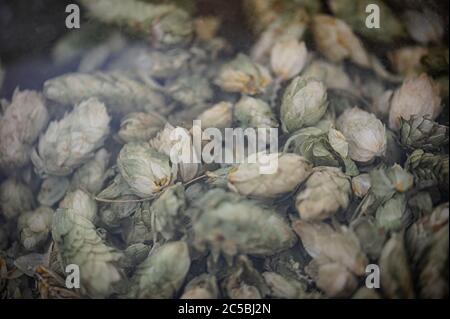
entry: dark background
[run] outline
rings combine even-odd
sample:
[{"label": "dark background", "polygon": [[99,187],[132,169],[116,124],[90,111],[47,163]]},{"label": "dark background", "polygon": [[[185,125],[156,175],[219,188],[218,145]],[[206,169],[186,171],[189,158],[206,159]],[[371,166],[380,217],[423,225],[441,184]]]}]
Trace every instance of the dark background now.
[{"label": "dark background", "polygon": [[[69,30],[65,26],[65,19],[67,15],[64,8],[71,3],[79,4],[77,0],[0,0],[0,59],[7,73],[0,91],[0,98],[10,98],[15,88],[41,90],[43,82],[47,79],[60,74],[75,70],[77,64],[72,65],[56,66],[51,63],[49,52],[57,40]],[[215,15],[220,16],[222,20],[221,35],[230,40],[235,48],[240,51],[248,49],[253,40],[241,8],[242,0],[178,0],[182,1],[196,1],[197,7],[196,15]],[[442,15],[448,26],[449,0],[384,0],[397,12],[405,11],[405,7],[412,8],[418,8],[429,7]],[[81,18],[81,27],[90,20],[80,4]],[[369,49],[385,51],[385,48],[376,47]],[[157,0],[162,2],[171,0]],[[292,0],[301,2],[303,0]]]},{"label": "dark background", "polygon": [[[57,40],[69,30],[65,26],[65,21],[67,14],[65,10],[66,6],[71,3],[79,4],[77,0],[0,0],[0,59],[7,73],[0,94],[0,98],[10,98],[14,89],[18,86],[22,89],[32,89],[41,90],[44,81],[54,76],[74,70],[76,65],[66,65],[58,67],[52,65],[49,54],[51,49]],[[197,0],[197,15],[204,15],[209,14],[221,16],[222,20],[222,26],[221,30],[225,30],[227,38],[233,39],[233,43],[245,48],[249,43],[250,32],[245,24],[245,20],[241,8],[241,0]],[[90,19],[80,4],[81,28]]]}]

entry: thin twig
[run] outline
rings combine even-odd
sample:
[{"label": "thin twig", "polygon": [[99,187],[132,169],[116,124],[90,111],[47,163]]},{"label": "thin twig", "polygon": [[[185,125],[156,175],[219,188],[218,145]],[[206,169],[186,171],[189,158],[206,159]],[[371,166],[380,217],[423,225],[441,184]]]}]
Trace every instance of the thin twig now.
[{"label": "thin twig", "polygon": [[[155,196],[138,199],[111,199],[101,198],[94,195],[90,194],[96,201],[108,203],[131,203],[136,202],[136,203],[149,201],[154,199],[157,197]],[[186,187],[198,181],[207,177],[207,175],[201,175],[185,183],[184,186]]]},{"label": "thin twig", "polygon": [[209,177],[205,174],[200,176],[199,176],[189,181],[184,184],[185,187],[189,186],[194,183],[198,181],[207,177]]},{"label": "thin twig", "polygon": [[109,203],[123,203],[140,202],[144,202],[152,200],[156,197],[155,196],[146,198],[136,199],[128,199],[124,200],[116,199],[112,199],[100,198],[96,196],[94,196],[94,198],[96,201]]},{"label": "thin twig", "polygon": [[92,198],[97,201],[101,202],[110,203],[122,203],[139,202],[143,202],[154,199],[156,197],[155,196],[147,198],[135,199],[128,199],[124,200],[118,199],[112,199],[102,198],[95,195],[90,192],[85,188],[84,187],[80,187],[78,188],[87,194]]}]

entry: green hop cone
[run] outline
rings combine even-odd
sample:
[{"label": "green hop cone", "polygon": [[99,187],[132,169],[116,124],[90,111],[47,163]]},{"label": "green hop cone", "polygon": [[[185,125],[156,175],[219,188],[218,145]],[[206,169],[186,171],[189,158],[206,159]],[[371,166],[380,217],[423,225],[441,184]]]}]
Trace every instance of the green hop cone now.
[{"label": "green hop cone", "polygon": [[290,83],[283,96],[280,113],[283,131],[291,133],[305,126],[311,126],[317,123],[325,113],[328,105],[326,88],[323,83],[315,79],[311,78],[306,79],[302,77],[296,77]]},{"label": "green hop cone", "polygon": [[243,96],[238,102],[235,106],[234,115],[237,120],[243,128],[253,127],[254,128],[271,128],[278,127],[278,123],[275,115],[269,105],[263,100],[247,96]]},{"label": "green hop cone", "polygon": [[121,150],[117,160],[117,164],[121,175],[128,184],[133,192],[138,196],[143,197],[147,197],[159,193],[172,182],[172,170],[170,165],[169,158],[165,155],[157,152],[146,143],[128,143]]},{"label": "green hop cone", "polygon": [[323,220],[333,215],[341,209],[346,209],[349,204],[351,192],[351,187],[349,178],[338,168],[328,167],[315,167],[311,175],[306,182],[304,188],[297,194],[296,201],[296,208],[301,218],[305,220]]},{"label": "green hop cone", "polygon": [[439,186],[444,192],[448,192],[449,168],[449,156],[444,154],[436,154],[428,153],[421,149],[417,149],[409,156],[404,166],[414,175],[414,180],[415,186],[420,188],[422,187]]},{"label": "green hop cone", "polygon": [[219,86],[223,90],[229,92],[239,92],[245,94],[253,95],[265,92],[266,88],[272,81],[270,73],[265,67],[251,61],[249,57],[243,54],[239,54],[236,58],[222,67],[215,80],[215,84]]},{"label": "green hop cone", "polygon": [[181,287],[188,272],[191,262],[188,247],[186,243],[182,241],[175,241],[163,245],[151,253],[140,265],[131,279],[131,284],[128,292],[126,296],[131,298],[162,299],[172,298],[178,291]]},{"label": "green hop cone", "polygon": [[101,22],[127,28],[129,32],[139,35],[150,37],[154,45],[158,47],[171,47],[185,44],[192,39],[193,31],[193,25],[192,20],[187,12],[171,4],[162,4],[158,5],[134,0],[83,0],[82,4],[87,8],[90,15]]},{"label": "green hop cone", "polygon": [[81,288],[83,292],[94,298],[101,298],[109,296],[114,290],[115,285],[122,279],[122,275],[118,267],[118,262],[123,256],[113,248],[104,244],[102,239],[97,232],[94,225],[90,220],[80,215],[78,211],[70,208],[68,209],[63,208],[57,210],[53,217],[52,236],[58,248],[59,255],[64,266],[71,264],[79,266],[80,272]]},{"label": "green hop cone", "polygon": [[196,247],[203,250],[209,248],[216,259],[222,253],[227,257],[232,257],[240,253],[263,256],[272,255],[293,246],[296,238],[290,228],[276,212],[262,207],[253,201],[244,199],[238,195],[219,189],[212,189],[194,203],[191,208],[193,216],[194,243]]},{"label": "green hop cone", "polygon": [[443,147],[449,143],[449,127],[441,125],[435,122],[428,117],[412,116],[408,121],[401,118],[400,130],[399,134],[401,144],[409,149],[422,149],[425,151],[438,151]]}]

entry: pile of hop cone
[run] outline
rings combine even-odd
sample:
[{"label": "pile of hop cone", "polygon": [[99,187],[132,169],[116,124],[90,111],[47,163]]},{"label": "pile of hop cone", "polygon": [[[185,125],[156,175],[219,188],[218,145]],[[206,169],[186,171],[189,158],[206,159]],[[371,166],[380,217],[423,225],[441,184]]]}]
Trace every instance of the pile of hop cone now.
[{"label": "pile of hop cone", "polygon": [[[448,298],[449,234],[448,75],[448,17],[439,15],[439,5],[429,2],[366,0],[242,0],[242,9],[250,35],[245,45],[226,36],[225,11],[220,16],[200,14],[195,2],[138,0],[80,0],[91,22],[59,39],[51,52],[54,65],[74,64],[78,69],[46,80],[41,91],[16,89],[11,99],[0,102],[0,298]],[[259,162],[227,163],[173,162],[174,132],[184,132],[193,143],[193,120],[201,120],[203,128],[278,129],[277,170],[271,174],[262,174]],[[368,4],[378,7],[380,28],[367,28]],[[0,64],[0,86],[5,75]]]}]

